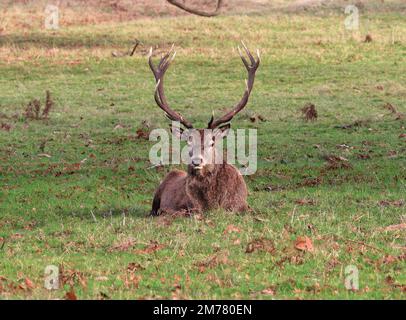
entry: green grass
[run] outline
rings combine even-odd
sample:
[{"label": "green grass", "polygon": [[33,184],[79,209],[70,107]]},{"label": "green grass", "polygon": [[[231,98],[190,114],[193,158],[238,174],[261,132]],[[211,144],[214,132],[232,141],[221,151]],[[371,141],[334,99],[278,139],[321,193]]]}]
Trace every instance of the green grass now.
[{"label": "green grass", "polygon": [[[405,223],[405,193],[406,169],[405,120],[398,120],[381,106],[390,102],[399,112],[406,113],[405,20],[398,12],[368,12],[360,17],[369,23],[354,35],[343,30],[343,14],[333,11],[322,15],[283,13],[243,16],[224,16],[213,19],[190,17],[137,20],[133,22],[63,28],[58,33],[35,29],[26,34],[10,33],[0,38],[0,53],[4,59],[0,64],[0,122],[12,125],[11,131],[0,130],[0,298],[64,298],[71,284],[78,298],[171,298],[378,299],[405,298],[405,230],[383,231],[386,226]],[[158,170],[149,168],[148,153],[153,142],[136,138],[136,131],[145,119],[155,128],[169,125],[153,100],[154,82],[146,62],[146,53],[150,45],[166,49],[175,41],[179,53],[167,74],[166,91],[172,106],[203,127],[213,110],[218,114],[239,99],[244,89],[244,69],[234,48],[242,37],[252,48],[259,47],[263,57],[249,105],[233,122],[233,128],[258,128],[258,172],[245,178],[250,192],[248,201],[254,212],[239,215],[217,211],[190,218],[147,218],[154,190],[171,166]],[[24,120],[24,106],[33,98],[44,100],[47,88],[56,103],[48,121]],[[59,290],[49,291],[43,288],[45,266],[53,264],[63,268],[64,284]],[[348,264],[359,268],[360,290],[353,292],[344,288],[344,270]],[[259,250],[246,254],[247,243],[260,238],[270,239],[276,249],[271,253]],[[134,57],[112,58],[111,50],[126,51],[135,36],[144,43]],[[307,102],[315,103],[319,116],[316,122],[304,122],[299,110]],[[326,155],[343,156],[352,164],[350,168],[327,169]],[[314,252],[300,252],[293,247],[297,236],[308,236],[314,244]],[[259,113],[267,122],[251,123],[248,117]],[[362,121],[362,125],[344,129],[336,127]],[[131,262],[141,265],[135,272],[126,269]],[[372,43],[363,43],[366,31],[373,36]],[[159,244],[158,250],[145,250],[152,242]],[[236,226],[237,232],[225,232],[230,225]],[[79,171],[69,168],[82,161]],[[274,290],[274,295],[264,294],[263,289]],[[118,123],[125,128],[113,130]],[[27,287],[26,277],[34,284]]]}]

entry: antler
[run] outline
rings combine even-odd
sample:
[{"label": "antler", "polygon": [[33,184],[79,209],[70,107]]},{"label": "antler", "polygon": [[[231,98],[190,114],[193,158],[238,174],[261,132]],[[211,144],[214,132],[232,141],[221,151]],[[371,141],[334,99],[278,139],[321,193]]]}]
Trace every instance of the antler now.
[{"label": "antler", "polygon": [[172,55],[173,48],[173,44],[170,51],[163,56],[160,61],[157,67],[155,67],[152,61],[152,47],[151,47],[148,60],[149,61],[149,65],[154,75],[156,81],[156,85],[154,98],[159,107],[164,111],[166,115],[169,119],[174,121],[178,121],[182,124],[187,128],[193,128],[192,124],[188,121],[181,115],[171,109],[168,104],[166,97],[164,93],[163,82],[164,75],[170,64],[176,54],[176,50]]},{"label": "antler", "polygon": [[179,2],[175,0],[167,0],[167,2],[187,12],[197,15],[207,17],[217,16],[220,12],[221,7],[222,5],[222,1],[224,0],[217,0],[217,4],[215,10],[211,12],[207,12],[196,9],[193,9],[187,6],[183,3]]},{"label": "antler", "polygon": [[251,91],[253,87],[255,76],[256,71],[260,63],[260,57],[259,50],[257,50],[257,56],[258,60],[256,61],[242,40],[241,42],[243,47],[250,60],[250,63],[246,60],[241,51],[239,46],[238,49],[239,53],[242,60],[248,72],[248,80],[246,80],[246,89],[242,98],[239,103],[234,106],[232,110],[227,113],[222,117],[214,121],[214,116],[212,116],[208,126],[209,129],[213,129],[224,123],[231,121],[234,116],[244,108],[248,101]]}]

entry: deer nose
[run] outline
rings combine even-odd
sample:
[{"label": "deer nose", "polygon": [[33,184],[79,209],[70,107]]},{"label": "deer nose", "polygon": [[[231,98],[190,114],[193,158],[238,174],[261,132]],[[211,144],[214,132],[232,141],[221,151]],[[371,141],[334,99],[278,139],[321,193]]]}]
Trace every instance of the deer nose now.
[{"label": "deer nose", "polygon": [[194,158],[196,159],[192,159],[192,165],[196,166],[200,166],[202,163],[202,159],[200,158]]}]

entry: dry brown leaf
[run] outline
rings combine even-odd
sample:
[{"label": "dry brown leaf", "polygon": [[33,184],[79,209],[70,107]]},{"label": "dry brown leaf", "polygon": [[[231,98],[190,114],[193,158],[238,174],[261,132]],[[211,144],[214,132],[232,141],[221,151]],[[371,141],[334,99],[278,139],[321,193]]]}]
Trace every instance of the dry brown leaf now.
[{"label": "dry brown leaf", "polygon": [[1,123],[0,125],[0,129],[4,130],[5,131],[10,131],[12,127],[10,127],[12,126],[6,123]]},{"label": "dry brown leaf", "polygon": [[397,261],[397,258],[391,255],[387,255],[386,256],[385,255],[381,261],[383,264],[391,264]]},{"label": "dry brown leaf", "polygon": [[248,244],[245,251],[247,253],[251,253],[257,250],[260,251],[264,251],[269,253],[273,253],[275,252],[275,248],[273,243],[272,240],[263,238],[259,238],[261,239],[256,239],[252,241],[249,243]]},{"label": "dry brown leaf", "polygon": [[306,236],[298,236],[295,242],[295,248],[302,251],[306,251],[313,252],[314,250],[313,244],[311,240],[311,239]]},{"label": "dry brown leaf", "polygon": [[125,251],[133,247],[136,243],[134,239],[132,238],[128,238],[130,239],[127,239],[118,243],[117,243],[107,250],[110,252],[115,251]]},{"label": "dry brown leaf", "polygon": [[307,103],[303,108],[301,108],[302,115],[303,113],[303,118],[307,121],[314,121],[318,118],[318,114],[316,110],[315,105],[311,103]]},{"label": "dry brown leaf", "polygon": [[136,137],[139,139],[142,139],[149,140],[149,137],[150,133],[144,129],[142,128],[138,129],[137,129],[136,133]]},{"label": "dry brown leaf", "polygon": [[127,272],[124,277],[124,284],[127,289],[132,288],[138,288],[140,280],[141,282],[142,277],[139,275],[137,275],[131,272]]},{"label": "dry brown leaf", "polygon": [[76,170],[77,171],[81,169],[81,163],[79,162],[80,163],[67,164],[63,167],[63,171],[69,174],[73,174]]},{"label": "dry brown leaf", "polygon": [[238,233],[242,231],[237,227],[231,224],[232,225],[228,225],[225,229],[223,233],[223,234],[227,234],[235,232]]},{"label": "dry brown leaf", "polygon": [[28,289],[34,289],[35,286],[34,285],[32,281],[27,277],[25,279],[25,284]]},{"label": "dry brown leaf", "polygon": [[332,155],[328,155],[324,158],[327,162],[326,169],[329,170],[340,169],[340,168],[344,169],[348,169],[352,168],[352,166],[347,158],[340,156]]},{"label": "dry brown leaf", "polygon": [[204,272],[206,268],[213,268],[221,264],[228,264],[228,260],[229,252],[225,250],[224,251],[220,251],[204,260],[196,264],[198,267],[200,272]]},{"label": "dry brown leaf", "polygon": [[65,299],[68,300],[77,300],[77,297],[74,291],[73,287],[71,287],[70,291],[68,291],[65,295]]},{"label": "dry brown leaf", "polygon": [[127,269],[128,271],[133,272],[138,271],[144,269],[139,263],[132,262],[128,264]]},{"label": "dry brown leaf", "polygon": [[135,253],[140,254],[149,254],[161,249],[165,247],[165,245],[161,244],[156,243],[158,242],[152,241],[151,242],[146,248],[137,250],[136,249]]},{"label": "dry brown leaf", "polygon": [[262,289],[261,294],[270,295],[274,296],[275,294],[275,289],[273,288],[268,288],[263,290]]},{"label": "dry brown leaf", "polygon": [[315,203],[316,202],[312,199],[299,199],[295,200],[295,203],[299,205],[314,205]]},{"label": "dry brown leaf", "polygon": [[87,281],[83,273],[77,270],[71,269],[67,269],[66,270],[64,266],[60,266],[60,280],[63,285],[68,284],[72,288],[76,283],[80,284],[83,288],[87,288]]},{"label": "dry brown leaf", "polygon": [[392,206],[401,207],[405,205],[405,201],[403,200],[380,200],[378,204],[383,207]]}]

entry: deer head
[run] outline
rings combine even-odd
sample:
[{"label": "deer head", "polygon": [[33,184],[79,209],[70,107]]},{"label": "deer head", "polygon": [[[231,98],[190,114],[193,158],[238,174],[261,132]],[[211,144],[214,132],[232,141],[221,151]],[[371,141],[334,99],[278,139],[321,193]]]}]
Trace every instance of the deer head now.
[{"label": "deer head", "polygon": [[175,136],[183,140],[187,141],[190,160],[189,167],[189,171],[193,174],[198,174],[205,169],[209,170],[214,164],[216,146],[220,140],[227,136],[230,128],[230,123],[234,116],[242,110],[246,105],[253,87],[256,71],[260,63],[260,56],[257,49],[257,61],[252,55],[243,42],[242,43],[243,48],[249,59],[249,63],[238,46],[238,50],[243,63],[248,73],[248,78],[246,81],[246,88],[240,101],[229,111],[216,120],[213,115],[210,120],[206,129],[194,129],[192,123],[187,120],[181,115],[170,108],[164,93],[163,80],[165,73],[176,54],[173,50],[173,45],[170,51],[163,56],[157,66],[154,65],[152,59],[152,48],[150,49],[149,58],[149,65],[154,75],[156,81],[156,85],[154,97],[157,104],[165,113],[168,118],[173,121],[177,121],[187,129],[177,128],[171,131]]}]

